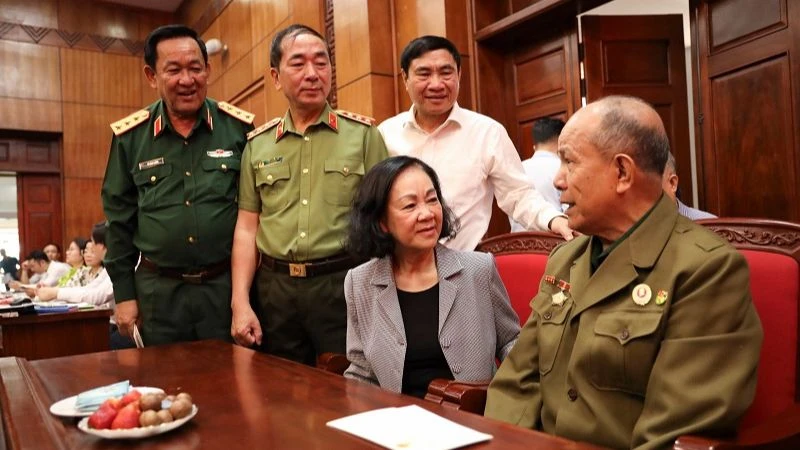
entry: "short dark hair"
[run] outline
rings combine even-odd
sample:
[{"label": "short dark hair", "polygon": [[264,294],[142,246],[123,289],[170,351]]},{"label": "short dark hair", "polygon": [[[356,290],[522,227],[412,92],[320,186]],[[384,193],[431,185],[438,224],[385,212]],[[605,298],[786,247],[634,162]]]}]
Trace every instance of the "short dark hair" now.
[{"label": "short dark hair", "polygon": [[454,237],[460,227],[460,223],[451,210],[447,207],[442,194],[438,177],[433,169],[421,160],[408,156],[395,156],[384,160],[372,167],[364,177],[355,194],[351,211],[346,249],[359,259],[378,258],[391,254],[394,250],[395,242],[393,237],[381,229],[380,224],[385,215],[391,189],[398,175],[410,167],[417,167],[423,170],[431,180],[442,208],[442,228],[439,238]]},{"label": "short dark hair", "polygon": [[532,129],[532,136],[535,143],[545,143],[555,139],[557,139],[565,125],[564,120],[548,117],[547,117],[536,120],[533,124]]},{"label": "short dark hair", "polygon": [[43,247],[43,249],[47,247],[52,245],[53,246],[57,249],[58,253],[61,254],[63,253],[62,250],[61,246],[57,243],[53,242],[52,242],[45,244]]},{"label": "short dark hair", "polygon": [[86,238],[80,237],[74,237],[70,242],[70,243],[74,242],[78,247],[81,253],[81,254],[85,251],[86,245],[88,241]]},{"label": "short dark hair", "polygon": [[144,44],[144,60],[147,66],[155,70],[157,61],[157,45],[162,41],[175,38],[184,37],[188,37],[194,39],[201,51],[203,57],[204,63],[208,64],[208,53],[204,42],[195,30],[182,24],[172,24],[159,27],[152,31],[147,37]]},{"label": "short dark hair", "polygon": [[325,38],[318,32],[307,25],[299,24],[292,24],[283,29],[278,31],[273,38],[270,48],[270,67],[278,70],[283,54],[282,44],[286,37],[296,38],[298,36],[305,34],[310,34],[320,39],[325,45],[329,58],[330,56],[330,48]]},{"label": "short dark hair", "polygon": [[461,59],[460,54],[456,46],[449,40],[441,36],[427,35],[415,39],[409,42],[404,49],[401,55],[400,62],[402,71],[407,75],[412,61],[431,51],[442,49],[447,50],[453,57],[456,63],[457,69],[461,70]]},{"label": "short dark hair", "polygon": [[91,237],[92,241],[96,244],[100,244],[105,245],[105,237],[107,229],[108,222],[104,220],[93,225],[91,233]]},{"label": "short dark hair", "polygon": [[637,103],[655,111],[651,105],[639,98],[627,96],[609,96],[597,101],[602,101],[606,107],[600,124],[589,140],[602,152],[609,152],[613,150],[619,150],[629,155],[639,167],[648,172],[662,176],[670,153],[670,144],[664,128],[645,125],[635,114],[629,111],[631,102]]},{"label": "short dark hair", "polygon": [[46,254],[41,250],[35,250],[31,252],[30,252],[26,258],[25,257],[25,261],[33,260],[36,261],[44,262],[48,262],[50,261]]}]

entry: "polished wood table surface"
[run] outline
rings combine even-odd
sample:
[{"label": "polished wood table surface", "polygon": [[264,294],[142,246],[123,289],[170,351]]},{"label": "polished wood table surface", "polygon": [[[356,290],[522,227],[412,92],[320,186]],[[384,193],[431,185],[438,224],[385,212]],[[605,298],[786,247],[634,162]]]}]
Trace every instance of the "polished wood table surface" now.
[{"label": "polished wood table surface", "polygon": [[[326,426],[326,422],[348,415],[384,407],[418,404],[446,418],[494,436],[491,441],[469,447],[477,449],[586,449],[594,447],[547,435],[394,393],[360,382],[219,341],[202,341],[193,343],[98,353],[30,362],[16,358],[0,358],[0,401],[2,405],[3,441],[11,449],[174,449],[377,449],[377,445]],[[76,426],[78,419],[53,417],[48,409],[52,403],[91,388],[127,379],[135,385],[160,387],[169,393],[184,391],[191,394],[200,411],[189,423],[169,433],[139,441],[119,441],[105,440],[83,433]]]},{"label": "polished wood table surface", "polygon": [[104,351],[109,349],[109,320],[113,312],[109,308],[88,310],[77,310],[63,313],[29,314],[11,318],[0,318],[0,329],[2,333],[0,356],[15,356],[32,360]]}]

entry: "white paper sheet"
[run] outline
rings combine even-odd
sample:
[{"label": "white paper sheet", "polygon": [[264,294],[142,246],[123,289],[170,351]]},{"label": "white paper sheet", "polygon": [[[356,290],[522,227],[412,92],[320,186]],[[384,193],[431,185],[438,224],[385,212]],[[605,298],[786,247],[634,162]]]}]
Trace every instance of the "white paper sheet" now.
[{"label": "white paper sheet", "polygon": [[328,422],[329,426],[357,436],[392,450],[449,450],[493,439],[491,435],[479,432],[446,419],[416,405],[378,409],[345,417]]}]

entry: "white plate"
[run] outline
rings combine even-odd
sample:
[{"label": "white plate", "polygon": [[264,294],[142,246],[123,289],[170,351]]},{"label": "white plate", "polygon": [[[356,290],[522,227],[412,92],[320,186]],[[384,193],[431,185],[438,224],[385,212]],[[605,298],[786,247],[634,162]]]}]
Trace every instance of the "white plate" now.
[{"label": "white plate", "polygon": [[88,427],[88,417],[82,419],[78,424],[78,428],[82,431],[102,438],[111,439],[138,439],[165,433],[181,426],[193,418],[198,413],[198,407],[193,404],[191,413],[189,415],[174,421],[158,425],[128,429],[121,429],[115,430],[105,429],[99,430]]},{"label": "white plate", "polygon": [[[63,417],[89,417],[94,411],[79,410],[75,407],[77,398],[77,396],[73,396],[61,400],[51,405],[50,412],[55,415]],[[163,393],[163,389],[152,387],[131,387],[131,389],[135,389],[139,391],[143,394],[152,393]]]}]

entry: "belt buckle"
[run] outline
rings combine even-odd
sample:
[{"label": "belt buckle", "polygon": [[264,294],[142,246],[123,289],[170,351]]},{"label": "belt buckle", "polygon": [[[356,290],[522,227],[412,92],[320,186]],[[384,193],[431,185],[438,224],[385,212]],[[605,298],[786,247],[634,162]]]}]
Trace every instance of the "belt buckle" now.
[{"label": "belt buckle", "polygon": [[189,284],[202,284],[203,278],[204,273],[182,273],[181,277],[183,281]]},{"label": "belt buckle", "polygon": [[289,263],[289,273],[290,277],[307,277],[306,270],[306,264],[302,263]]}]

